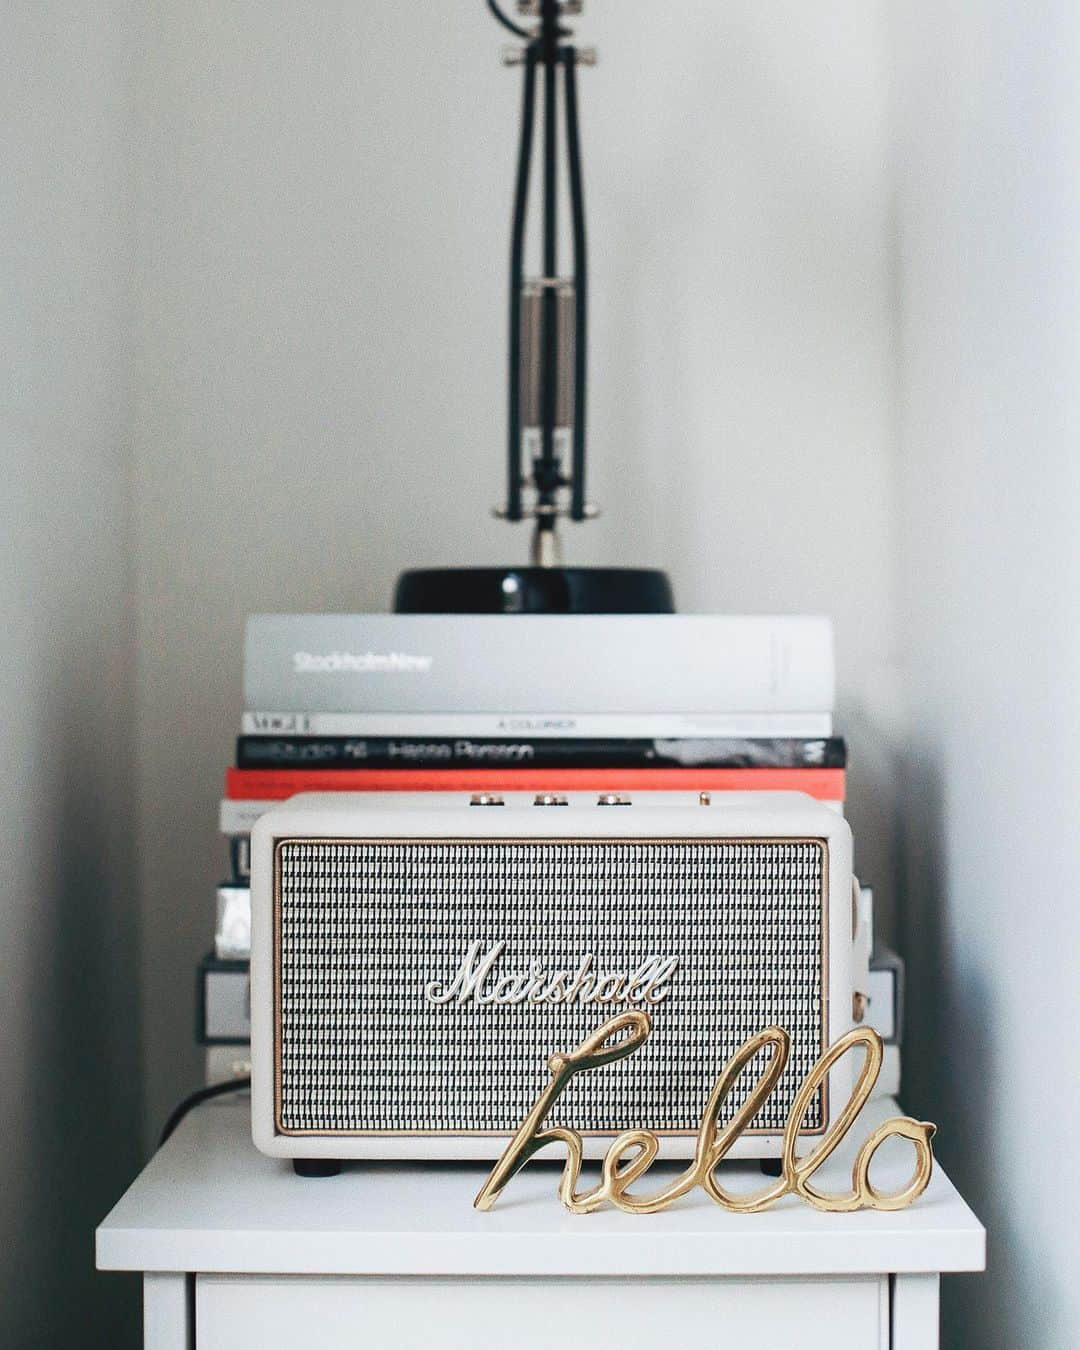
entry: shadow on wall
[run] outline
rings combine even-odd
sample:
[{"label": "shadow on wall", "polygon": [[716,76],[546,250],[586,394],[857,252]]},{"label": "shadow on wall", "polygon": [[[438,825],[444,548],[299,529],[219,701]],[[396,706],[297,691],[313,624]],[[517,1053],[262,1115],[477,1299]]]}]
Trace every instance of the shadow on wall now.
[{"label": "shadow on wall", "polygon": [[988,1269],[986,1274],[953,1276],[942,1281],[942,1350],[1005,1350],[1039,1344],[1034,1329],[1022,1314],[1017,1282],[1023,1279],[1026,1300],[1033,1299],[1032,1280],[1038,1286],[1038,1271],[1016,1271],[1011,1254],[1023,1247],[1013,1239],[1019,1216],[1009,1205],[997,1174],[1001,1152],[991,1147],[997,1097],[1008,1090],[1007,1075],[997,1076],[1002,1057],[996,1042],[985,979],[970,965],[963,938],[953,919],[946,847],[946,809],[940,768],[928,754],[904,764],[902,788],[908,805],[904,827],[903,858],[906,872],[898,913],[899,946],[907,961],[907,984],[904,1077],[904,1104],[918,1114],[947,1124],[935,1139],[935,1152],[988,1231]]},{"label": "shadow on wall", "polygon": [[848,742],[849,754],[847,782],[848,804],[844,810],[853,830],[855,874],[862,884],[874,887],[874,932],[895,947],[897,939],[896,886],[900,832],[897,794],[898,760],[893,729],[881,712],[857,697],[847,697],[838,709],[837,726]]},{"label": "shadow on wall", "polygon": [[130,760],[112,735],[102,708],[116,691],[85,694],[61,710],[65,690],[50,700],[53,721],[36,752],[44,781],[35,784],[46,820],[31,825],[35,887],[28,901],[19,949],[30,954],[29,969],[12,971],[28,1015],[27,1035],[12,1072],[25,1094],[13,1165],[18,1171],[7,1199],[15,1202],[3,1260],[0,1342],[4,1347],[106,1346],[113,1350],[140,1344],[141,1302],[137,1276],[99,1274],[94,1268],[94,1229],[134,1177],[142,1161],[139,1133],[141,1087],[136,947],[137,931],[129,803]]}]

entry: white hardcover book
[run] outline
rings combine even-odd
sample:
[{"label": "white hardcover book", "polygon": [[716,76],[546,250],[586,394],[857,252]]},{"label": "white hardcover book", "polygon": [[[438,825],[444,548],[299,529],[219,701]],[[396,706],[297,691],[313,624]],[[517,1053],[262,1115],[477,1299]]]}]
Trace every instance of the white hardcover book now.
[{"label": "white hardcover book", "polygon": [[901,1089],[901,1047],[895,1043],[889,1043],[884,1046],[884,1054],[881,1072],[871,1094],[871,1099],[886,1097],[899,1097]]},{"label": "white hardcover book", "polygon": [[824,713],[834,707],[835,680],[832,625],[822,616],[619,615],[253,615],[247,621],[244,670],[245,707],[311,713],[532,713],[541,708],[581,715],[600,708],[612,713],[650,713],[659,708],[674,714],[731,713]]},{"label": "white hardcover book", "polygon": [[902,958],[885,943],[878,940],[874,945],[870,965],[867,992],[869,1002],[867,1020],[887,1042],[901,1042],[903,1035],[903,1017],[905,964]]},{"label": "white hardcover book", "polygon": [[250,1042],[251,1028],[250,980],[248,969],[244,967],[203,970],[202,975],[202,1015],[201,1036],[205,1044],[223,1043],[240,1044]]},{"label": "white hardcover book", "polygon": [[898,1040],[898,1031],[895,1014],[895,974],[892,970],[870,968],[867,991],[868,1005],[865,1022],[878,1032],[883,1041],[890,1042]]},{"label": "white hardcover book", "polygon": [[251,1068],[249,1046],[238,1045],[216,1045],[205,1047],[205,1084],[210,1086],[250,1076]]},{"label": "white hardcover book", "polygon": [[702,713],[641,712],[630,714],[595,712],[450,713],[246,711],[242,717],[241,732],[246,735],[269,735],[429,737],[484,737],[673,739],[686,738],[819,738],[833,735],[832,715],[828,712]]},{"label": "white hardcover book", "polygon": [[281,803],[271,800],[243,800],[221,799],[219,811],[219,831],[224,836],[240,836],[249,835],[256,821],[268,810]]},{"label": "white hardcover book", "polygon": [[250,932],[251,922],[250,887],[230,884],[219,886],[217,890],[217,913],[215,933],[215,956],[221,960],[247,960],[250,956]]}]

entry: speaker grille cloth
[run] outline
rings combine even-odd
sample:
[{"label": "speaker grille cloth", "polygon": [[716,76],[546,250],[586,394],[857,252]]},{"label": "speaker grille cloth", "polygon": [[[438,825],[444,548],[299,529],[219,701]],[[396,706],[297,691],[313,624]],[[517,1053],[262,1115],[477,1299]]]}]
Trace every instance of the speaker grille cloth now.
[{"label": "speaker grille cloth", "polygon": [[[776,1092],[756,1118],[756,1129],[781,1129],[798,1086],[823,1050],[823,847],[814,841],[747,842],[607,840],[557,841],[283,841],[279,846],[279,1129],[288,1132],[512,1132],[547,1081],[546,1056],[572,1047],[626,1005],[552,1002],[511,1005],[435,1004],[424,995],[429,980],[450,985],[471,945],[506,942],[492,975],[526,973],[535,959],[548,971],[576,971],[583,956],[593,955],[597,972],[632,970],[651,956],[678,958],[666,999],[650,1007],[655,1029],[643,1047],[626,1059],[574,1077],[548,1120],[584,1130],[649,1129],[693,1132],[721,1066],[744,1040],[770,1024],[785,1027],[792,1036],[792,1057]],[[744,1097],[762,1063],[753,1064],[730,1100],[725,1119]],[[811,1129],[821,1124],[821,1092],[805,1121]]]}]

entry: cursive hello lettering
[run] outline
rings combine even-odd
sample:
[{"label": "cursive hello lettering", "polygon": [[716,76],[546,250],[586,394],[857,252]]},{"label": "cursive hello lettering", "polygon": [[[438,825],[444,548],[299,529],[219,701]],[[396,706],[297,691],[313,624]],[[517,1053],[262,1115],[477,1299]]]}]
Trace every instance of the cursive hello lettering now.
[{"label": "cursive hello lettering", "polygon": [[[649,1170],[660,1148],[656,1134],[644,1129],[625,1131],[614,1140],[604,1157],[600,1183],[590,1191],[577,1191],[583,1157],[582,1135],[567,1127],[542,1128],[544,1120],[573,1077],[635,1053],[651,1032],[650,1018],[640,1010],[630,1010],[612,1019],[570,1053],[552,1055],[547,1062],[551,1077],[474,1201],[475,1208],[490,1211],[510,1180],[540,1149],[555,1141],[566,1146],[567,1156],[558,1189],[559,1199],[572,1213],[587,1214],[609,1203],[629,1213],[646,1214],[662,1210],[698,1185],[724,1209],[742,1213],[759,1212],[791,1192],[818,1210],[843,1213],[860,1209],[895,1210],[906,1207],[925,1191],[931,1177],[933,1124],[902,1116],[885,1121],[871,1132],[856,1155],[850,1192],[829,1195],[812,1186],[812,1178],[846,1136],[868,1100],[881,1070],[884,1049],[874,1029],[861,1027],[848,1032],[822,1055],[800,1087],[784,1128],[781,1177],[748,1195],[727,1191],[717,1181],[718,1166],[770,1096],[786,1066],[791,1046],[787,1031],[770,1026],[745,1042],[722,1069],[701,1118],[694,1158],[684,1173],[662,1190],[646,1195],[631,1194],[630,1188]],[[807,1155],[797,1156],[798,1136],[813,1099],[833,1065],[857,1045],[865,1048],[864,1062],[846,1105]],[[910,1140],[915,1151],[915,1169],[908,1185],[896,1193],[881,1193],[869,1182],[870,1165],[879,1147],[890,1136]],[[773,1052],[740,1108],[721,1130],[716,1122],[737,1080],[757,1054],[767,1048]]]}]

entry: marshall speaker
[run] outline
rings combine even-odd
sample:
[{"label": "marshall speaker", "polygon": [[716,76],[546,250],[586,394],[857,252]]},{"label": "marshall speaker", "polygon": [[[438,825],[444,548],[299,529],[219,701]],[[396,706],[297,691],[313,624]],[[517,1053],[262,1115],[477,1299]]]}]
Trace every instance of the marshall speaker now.
[{"label": "marshall speaker", "polygon": [[[548,1121],[581,1130],[591,1157],[601,1155],[615,1133],[638,1125],[657,1132],[670,1156],[691,1156],[701,1112],[721,1067],[744,1040],[769,1025],[781,1025],[792,1035],[790,1065],[734,1156],[779,1157],[782,1128],[799,1085],[823,1050],[851,1026],[867,955],[855,927],[850,830],[840,814],[799,794],[650,794],[632,797],[424,794],[300,796],[261,817],[252,837],[252,1093],[254,1142],[267,1154],[297,1160],[298,1170],[330,1170],[330,1160],[362,1158],[495,1159],[548,1080],[547,1055],[571,1049],[617,1012],[635,1006],[651,1013],[654,1033],[635,1055],[573,1079]],[[807,1118],[807,1133],[820,1133],[847,1098],[852,1069],[847,1056],[824,1084]],[[756,1075],[752,1067],[727,1107],[733,1111]]]}]

